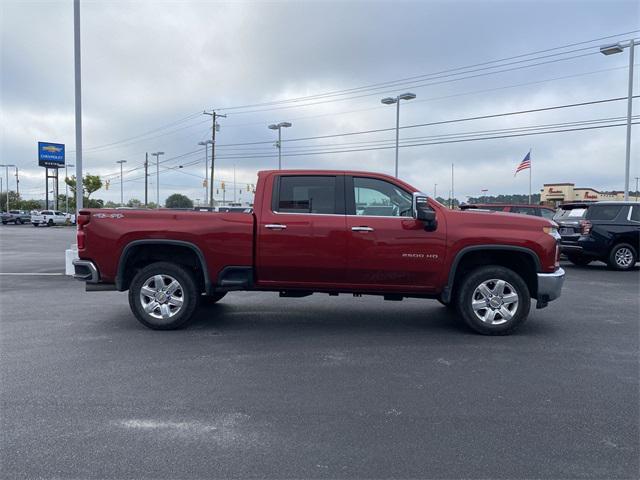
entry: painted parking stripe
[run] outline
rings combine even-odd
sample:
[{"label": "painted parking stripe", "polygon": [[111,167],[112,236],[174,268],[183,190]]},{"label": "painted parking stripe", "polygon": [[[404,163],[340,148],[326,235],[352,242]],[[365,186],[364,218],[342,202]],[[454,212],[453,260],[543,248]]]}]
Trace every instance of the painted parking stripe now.
[{"label": "painted parking stripe", "polygon": [[8,273],[0,272],[0,276],[61,276],[66,274],[63,272],[48,273],[26,272],[22,273],[18,272],[13,273],[15,272]]}]

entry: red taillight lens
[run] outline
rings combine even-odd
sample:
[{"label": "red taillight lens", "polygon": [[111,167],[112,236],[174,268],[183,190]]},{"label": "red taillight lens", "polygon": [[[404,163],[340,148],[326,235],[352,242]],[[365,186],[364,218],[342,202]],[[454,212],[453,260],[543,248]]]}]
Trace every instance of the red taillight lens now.
[{"label": "red taillight lens", "polygon": [[90,214],[86,213],[81,213],[78,215],[77,224],[79,229],[83,226],[89,223],[90,219]]},{"label": "red taillight lens", "polygon": [[590,222],[586,220],[582,220],[580,223],[581,229],[581,234],[584,235],[588,235],[590,232],[592,226],[591,222]]},{"label": "red taillight lens", "polygon": [[77,246],[78,250],[83,250],[85,247],[85,235],[84,228],[90,221],[90,212],[79,212],[77,219]]}]

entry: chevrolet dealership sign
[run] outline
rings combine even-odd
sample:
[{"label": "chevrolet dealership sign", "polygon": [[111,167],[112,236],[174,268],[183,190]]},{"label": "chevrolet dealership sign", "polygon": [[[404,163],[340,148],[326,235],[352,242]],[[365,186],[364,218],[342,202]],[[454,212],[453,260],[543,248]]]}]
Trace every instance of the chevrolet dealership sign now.
[{"label": "chevrolet dealership sign", "polygon": [[61,144],[45,142],[38,142],[38,156],[39,166],[50,168],[62,168],[65,164],[65,145]]}]

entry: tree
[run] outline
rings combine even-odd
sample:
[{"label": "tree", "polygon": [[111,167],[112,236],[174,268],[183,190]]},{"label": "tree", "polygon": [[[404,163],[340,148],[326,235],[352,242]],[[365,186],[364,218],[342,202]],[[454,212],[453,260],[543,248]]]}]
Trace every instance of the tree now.
[{"label": "tree", "polygon": [[[9,208],[14,209],[18,208],[18,203],[20,198],[15,191],[8,191],[9,199]],[[3,191],[0,195],[0,211],[6,211],[7,197],[7,192]]]},{"label": "tree", "polygon": [[186,196],[178,193],[174,193],[167,198],[165,204],[165,208],[193,208],[193,201]]},{"label": "tree", "polygon": [[130,199],[127,204],[128,207],[137,208],[143,208],[144,206],[140,200],[133,198],[134,199]]},{"label": "tree", "polygon": [[105,208],[116,208],[120,205],[112,201],[107,201],[104,205]]},{"label": "tree", "polygon": [[42,205],[41,201],[33,200],[22,200],[18,203],[19,207],[18,208],[25,211],[40,210],[42,209]]},{"label": "tree", "polygon": [[[103,187],[103,183],[100,177],[101,176],[88,174],[83,177],[83,194],[85,194],[87,199],[89,199],[92,193],[93,193]],[[65,178],[65,182],[69,187],[72,191],[75,197],[76,191],[76,176],[72,176]]]}]

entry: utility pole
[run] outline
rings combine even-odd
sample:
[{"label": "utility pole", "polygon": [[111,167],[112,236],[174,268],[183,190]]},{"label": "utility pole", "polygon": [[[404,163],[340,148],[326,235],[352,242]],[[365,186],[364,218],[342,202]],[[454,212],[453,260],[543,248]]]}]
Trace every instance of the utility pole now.
[{"label": "utility pole", "polygon": [[18,200],[20,196],[19,191],[19,173],[18,168],[19,167],[15,166],[16,188],[16,193]]},{"label": "utility pole", "polygon": [[233,183],[234,195],[233,193],[234,203],[236,203],[237,202],[236,197],[236,193],[237,189],[236,184],[236,168],[234,164],[233,169]]},{"label": "utility pole", "polygon": [[159,197],[160,199],[159,188],[159,156],[165,154],[165,152],[156,152],[151,154],[152,156],[156,156],[156,208],[160,208],[160,204]]},{"label": "utility pole", "polygon": [[454,191],[454,163],[452,163],[451,168],[451,208],[453,209],[455,208]]},{"label": "utility pole", "polygon": [[639,194],[638,188],[639,186],[639,181],[640,177],[635,177],[636,183],[636,202],[638,202]]},{"label": "utility pole", "polygon": [[214,206],[214,174],[215,152],[215,141],[216,131],[219,130],[219,126],[216,121],[218,117],[222,118],[226,118],[226,115],[218,114],[213,109],[212,112],[203,111],[203,114],[208,115],[212,117],[212,130],[211,149],[212,147],[211,160],[210,185],[209,184],[210,193],[209,206],[212,207]]},{"label": "utility pole", "polygon": [[144,202],[145,208],[147,208],[148,202],[148,152],[146,152],[145,155],[144,172],[145,170],[145,183],[144,198]]},{"label": "utility pole", "polygon": [[83,164],[82,153],[82,116],[81,93],[81,46],[80,23],[80,0],[74,0],[74,63],[75,85],[75,116],[76,164],[76,219],[79,210],[83,208],[83,177],[82,168]]},{"label": "utility pole", "polygon": [[434,199],[437,199],[437,183],[434,183]]},{"label": "utility pole", "polygon": [[120,203],[121,207],[124,206],[123,199],[123,164],[126,163],[126,160],[120,160],[115,163],[121,164],[120,165],[120,174],[121,194],[121,201]]}]

